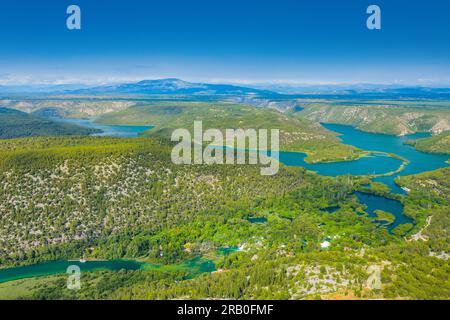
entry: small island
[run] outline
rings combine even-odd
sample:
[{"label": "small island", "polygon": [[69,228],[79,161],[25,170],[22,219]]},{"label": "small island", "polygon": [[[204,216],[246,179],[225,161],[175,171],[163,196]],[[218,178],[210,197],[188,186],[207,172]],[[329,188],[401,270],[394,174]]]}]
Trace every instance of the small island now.
[{"label": "small island", "polygon": [[388,225],[392,224],[395,220],[395,216],[391,213],[381,210],[375,210],[374,213],[376,216],[376,218],[374,220],[377,222],[383,223],[384,225]]}]

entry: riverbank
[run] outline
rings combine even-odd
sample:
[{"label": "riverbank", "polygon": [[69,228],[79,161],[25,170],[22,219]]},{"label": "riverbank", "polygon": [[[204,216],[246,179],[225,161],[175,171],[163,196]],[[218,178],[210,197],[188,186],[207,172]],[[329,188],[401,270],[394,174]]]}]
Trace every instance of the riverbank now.
[{"label": "riverbank", "polygon": [[95,258],[61,260],[47,261],[33,264],[10,267],[0,269],[0,284],[11,281],[31,278],[35,278],[66,273],[68,267],[74,265],[79,266],[82,272],[92,272],[104,270],[114,271],[125,270],[161,271],[162,272],[185,272],[191,276],[195,276],[204,273],[208,273],[216,271],[215,261],[221,256],[234,252],[240,251],[240,247],[226,247],[222,248],[218,248],[215,254],[211,254],[206,257],[196,257],[179,263],[166,265],[149,262],[147,259],[111,260]]},{"label": "riverbank", "polygon": [[405,158],[404,158],[392,153],[388,153],[375,151],[369,151],[374,154],[379,154],[401,160],[403,162],[402,163],[396,170],[385,173],[384,174],[368,175],[371,179],[382,177],[387,177],[392,176],[399,173],[403,171],[410,162]]}]

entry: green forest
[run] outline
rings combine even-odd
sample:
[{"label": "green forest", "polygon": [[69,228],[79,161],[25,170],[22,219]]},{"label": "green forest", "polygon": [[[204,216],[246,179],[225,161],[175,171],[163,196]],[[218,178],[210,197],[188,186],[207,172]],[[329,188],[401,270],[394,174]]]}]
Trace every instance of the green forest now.
[{"label": "green forest", "polygon": [[87,135],[97,133],[97,130],[69,124],[57,123],[51,120],[45,118],[41,118],[21,111],[0,107],[0,139],[6,139],[24,137],[63,135]]},{"label": "green forest", "polygon": [[[415,190],[401,198],[406,214],[415,220],[414,226],[404,226],[391,233],[364,212],[365,208],[352,193],[357,190],[373,191],[366,187],[368,178],[347,176],[323,177],[300,168],[282,167],[278,175],[263,178],[255,166],[186,165],[177,167],[170,162],[171,145],[161,138],[39,137],[0,141],[0,266],[7,267],[60,259],[86,258],[91,259],[134,259],[161,265],[177,264],[200,256],[214,262],[216,271],[192,274],[187,270],[168,270],[105,271],[82,274],[83,288],[77,292],[66,289],[64,275],[4,283],[0,285],[0,295],[39,299],[168,299],[172,298],[263,299],[411,298],[426,299],[444,299],[450,297],[449,266],[446,256],[449,250],[448,224],[449,200],[448,169],[400,179],[398,183]],[[382,267],[382,287],[377,289],[367,287],[368,268],[373,265]],[[265,223],[250,223],[251,217],[265,217]],[[236,251],[220,253],[221,248],[238,247]],[[426,225],[429,212],[433,212],[433,219]],[[380,192],[380,186],[375,183],[373,193]],[[332,245],[327,248],[320,246],[328,240]],[[333,213],[325,210],[331,207],[338,207]]]},{"label": "green forest", "polygon": [[[448,167],[418,174],[395,177],[395,183],[406,191],[402,194],[392,192],[391,187],[374,179],[375,175],[348,175],[324,176],[301,167],[281,166],[277,175],[261,177],[259,165],[176,165],[171,162],[170,132],[178,127],[191,130],[194,120],[202,120],[205,128],[280,128],[280,148],[285,151],[304,152],[306,163],[355,160],[374,157],[373,150],[363,150],[343,143],[338,134],[323,127],[321,121],[353,125],[367,131],[395,134],[432,130],[443,117],[446,102],[418,101],[377,101],[375,108],[372,101],[298,100],[300,106],[282,111],[225,101],[215,101],[68,99],[50,99],[7,100],[0,113],[0,299],[446,299],[450,296],[449,233],[450,191]],[[80,259],[91,261],[133,261],[142,267],[135,269],[110,270],[104,269],[81,273],[81,290],[67,290],[67,275],[59,273],[2,281],[2,272],[17,267]],[[94,137],[97,130],[52,121],[54,116],[92,120],[103,125],[154,125],[136,138]],[[449,154],[448,130],[422,139],[404,141],[422,152]],[[394,200],[400,205],[405,220],[399,223],[394,211],[380,209],[372,210],[358,198],[358,193]],[[401,160],[399,169],[385,175],[396,174],[409,166],[410,160],[390,153],[389,157]],[[396,119],[403,127],[381,129],[377,124],[390,125],[386,118]],[[369,281],[374,269],[380,270],[380,284],[374,287]],[[428,107],[413,125],[408,123],[424,104]],[[338,110],[353,114],[352,123],[339,118]]]}]

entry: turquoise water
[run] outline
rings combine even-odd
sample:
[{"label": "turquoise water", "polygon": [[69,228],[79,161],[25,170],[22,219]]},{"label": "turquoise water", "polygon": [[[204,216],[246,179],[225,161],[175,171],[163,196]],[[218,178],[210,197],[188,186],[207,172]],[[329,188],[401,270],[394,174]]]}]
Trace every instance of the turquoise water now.
[{"label": "turquoise water", "polygon": [[[450,156],[444,155],[425,153],[416,150],[414,147],[404,144],[404,141],[422,138],[430,135],[422,133],[400,137],[380,134],[368,133],[358,130],[350,126],[333,124],[323,124],[323,126],[330,130],[341,134],[339,138],[345,143],[369,151],[376,151],[396,154],[408,160],[409,163],[404,170],[391,176],[375,178],[374,181],[382,182],[389,186],[393,193],[405,194],[403,190],[394,183],[395,178],[400,175],[409,175],[432,170],[448,166],[445,162]],[[280,161],[286,165],[297,166],[301,166],[325,176],[334,176],[348,174],[359,175],[376,174],[385,173],[396,170],[401,164],[401,160],[382,155],[378,155],[363,158],[353,161],[329,163],[309,164],[304,161],[305,155],[300,153],[284,152],[280,152]]]},{"label": "turquoise water", "polygon": [[176,267],[175,269],[180,268],[180,269],[184,269],[188,271],[193,274],[209,273],[213,272],[217,270],[215,265],[213,261],[211,260],[205,259],[201,257],[196,257],[181,264]]},{"label": "turquoise water", "polygon": [[394,181],[397,176],[409,175],[434,170],[448,166],[445,162],[449,159],[449,155],[443,155],[420,152],[412,146],[404,144],[405,141],[427,137],[430,134],[424,133],[420,133],[401,137],[363,132],[354,128],[349,126],[330,124],[323,124],[328,129],[342,134],[340,137],[345,144],[349,144],[365,150],[371,150],[397,154],[402,157],[407,159],[409,163],[404,170],[392,176],[375,178],[374,181],[382,182],[389,186],[394,193],[404,193],[404,191],[396,185]]},{"label": "turquoise water", "polygon": [[267,222],[267,218],[265,217],[252,217],[247,219],[251,223],[265,223]]},{"label": "turquoise water", "polygon": [[280,152],[280,162],[289,166],[301,166],[325,176],[335,176],[348,174],[355,175],[381,174],[396,170],[402,164],[402,160],[401,160],[380,154],[364,157],[353,161],[337,162],[310,164],[305,162],[304,159],[306,155],[302,153],[294,152]]},{"label": "turquoise water", "polygon": [[[408,175],[437,169],[448,166],[445,162],[449,157],[445,155],[438,155],[419,152],[413,147],[404,144],[405,140],[415,139],[427,136],[426,134],[419,134],[402,137],[368,133],[360,131],[349,126],[330,124],[323,125],[330,130],[340,133],[340,137],[345,144],[349,144],[365,150],[393,153],[409,160],[409,164],[401,173],[391,176],[377,178],[373,181],[379,181],[388,185],[394,193],[405,193],[393,182],[398,175]],[[309,164],[304,161],[305,154],[289,152],[280,152],[280,161],[286,165],[295,166],[301,166],[316,172],[321,175],[334,176],[347,174],[360,175],[386,173],[397,169],[402,164],[401,160],[379,154],[359,159],[354,161],[316,164]],[[164,269],[165,267],[132,261],[122,260],[100,261],[88,261],[84,263],[59,260],[32,265],[0,270],[0,283],[19,279],[65,273],[69,265],[78,265],[83,273],[100,270],[110,270],[115,271],[123,269],[129,270],[150,269]],[[399,201],[378,196],[356,192],[355,194],[361,203],[367,206],[366,211],[371,217],[375,217],[374,211],[378,209],[392,213],[396,218],[393,224],[388,226],[388,230],[391,230],[400,224],[413,223],[412,219],[403,214],[403,205]],[[153,128],[153,126],[122,126],[100,125],[95,123],[91,120],[69,119],[58,119],[62,121],[102,130],[101,136],[126,137],[136,137],[144,131]],[[194,259],[177,266],[172,266],[174,270],[185,269],[192,270],[196,273],[211,272],[215,270],[214,262]],[[219,253],[226,255],[239,250],[239,248],[233,246],[219,249]],[[267,218],[250,218],[249,221],[253,223],[265,223]],[[330,207],[322,210],[332,213],[339,207]],[[170,266],[165,268],[172,269]]]},{"label": "turquoise water", "polygon": [[0,269],[0,283],[21,279],[35,277],[45,276],[66,273],[68,267],[72,265],[76,265],[80,267],[81,272],[89,272],[103,270],[117,271],[122,269],[131,270],[138,270],[142,268],[144,264],[135,261],[127,260],[90,261],[87,261],[83,263],[78,261],[59,260],[55,261],[45,262],[33,265],[16,267],[5,269]]},{"label": "turquoise water", "polygon": [[[388,185],[394,193],[403,193],[405,192],[394,183],[394,179],[399,175],[408,175],[426,171],[431,171],[442,167],[449,166],[445,162],[449,157],[445,155],[430,154],[417,151],[414,147],[403,144],[407,140],[422,138],[429,135],[422,133],[400,137],[379,134],[367,133],[356,129],[350,126],[333,124],[322,124],[328,129],[341,134],[340,138],[342,139],[343,143],[352,145],[365,150],[389,153],[394,153],[410,161],[409,165],[400,173],[392,176],[375,178],[374,181],[379,181]],[[302,153],[292,152],[280,152],[280,161],[284,164],[290,166],[301,166],[325,176],[333,176],[349,174],[356,175],[381,174],[394,171],[402,164],[402,160],[394,158],[381,154],[376,154],[353,161],[311,164],[304,162],[306,155]],[[103,125],[95,123],[94,120],[57,118],[57,121],[69,123],[102,130],[104,132],[94,135],[99,136],[128,137],[138,137],[140,133],[155,127],[153,126],[131,126]]]},{"label": "turquoise water", "polygon": [[217,270],[213,261],[202,257],[195,257],[195,258],[188,260],[178,264],[165,265],[161,265],[148,263],[144,263],[143,266],[145,270],[167,271],[167,272],[174,271],[186,271],[191,275],[195,275],[207,272],[212,272]]},{"label": "turquoise water", "polygon": [[333,213],[340,209],[340,207],[338,206],[332,206],[330,207],[322,208],[321,211],[331,213]]},{"label": "turquoise water", "polygon": [[[124,270],[157,270],[170,272],[173,271],[186,271],[192,276],[208,272],[212,272],[216,270],[215,263],[211,260],[205,259],[197,257],[179,264],[169,265],[160,265],[143,262],[139,262],[134,260],[111,260],[91,261],[81,262],[77,260],[72,261],[64,260],[58,260],[40,263],[28,266],[22,266],[4,269],[0,269],[0,283],[21,279],[46,276],[66,273],[69,266],[74,265],[80,267],[81,272],[91,272],[103,270],[115,271]],[[229,252],[239,250],[234,247],[228,248]]]},{"label": "turquoise water", "polygon": [[154,128],[154,126],[140,126],[118,125],[104,125],[95,123],[93,119],[85,120],[87,119],[80,119],[58,118],[51,118],[56,121],[73,124],[86,127],[97,129],[102,131],[101,133],[93,134],[93,136],[100,136],[119,137],[130,138],[137,137],[143,132],[150,129]]},{"label": "turquoise water", "polygon": [[237,246],[232,246],[228,247],[223,247],[218,249],[218,253],[223,255],[227,255],[234,252],[240,251],[240,248]]},{"label": "turquoise water", "polygon": [[[391,176],[374,178],[373,181],[383,182],[390,188],[393,193],[405,194],[405,191],[395,184],[395,178],[399,176],[415,174],[448,166],[445,162],[449,159],[448,155],[431,154],[418,151],[413,147],[405,144],[404,141],[427,137],[429,134],[422,133],[400,137],[380,134],[368,133],[358,130],[350,126],[331,124],[322,124],[329,130],[339,133],[343,143],[355,146],[364,150],[392,153],[407,159],[409,163],[404,170]],[[295,166],[301,166],[325,176],[335,176],[347,174],[357,175],[380,174],[394,171],[402,164],[402,160],[379,154],[369,157],[362,158],[354,161],[329,163],[309,164],[304,161],[305,155],[301,153],[280,152],[280,161],[286,165]],[[357,192],[355,194],[360,202],[367,206],[366,211],[370,217],[375,217],[374,210],[382,210],[391,213],[395,216],[395,222],[386,227],[390,231],[400,224],[413,223],[412,219],[403,214],[403,204],[399,201],[379,196]],[[335,211],[336,207],[322,209],[331,213]]]},{"label": "turquoise water", "polygon": [[364,204],[368,207],[364,210],[369,214],[369,217],[376,218],[375,210],[380,210],[391,213],[395,216],[395,221],[391,224],[386,227],[390,231],[396,227],[401,224],[408,223],[414,223],[413,219],[404,215],[403,212],[404,208],[402,203],[399,201],[375,195],[358,192],[354,192],[360,203]]}]

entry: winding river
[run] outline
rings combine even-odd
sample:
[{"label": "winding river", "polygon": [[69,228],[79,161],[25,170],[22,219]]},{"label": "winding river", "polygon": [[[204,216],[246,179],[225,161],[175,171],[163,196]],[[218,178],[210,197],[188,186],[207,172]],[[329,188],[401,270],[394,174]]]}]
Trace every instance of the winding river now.
[{"label": "winding river", "polygon": [[60,118],[50,118],[53,120],[59,122],[72,124],[95,129],[103,131],[99,133],[93,134],[93,136],[103,136],[114,137],[133,138],[138,137],[140,133],[150,129],[154,128],[154,126],[142,126],[120,125],[105,125],[96,123],[93,119],[82,119]]},{"label": "winding river", "polygon": [[[423,172],[430,171],[449,166],[446,162],[450,157],[448,155],[434,154],[421,152],[411,146],[404,143],[408,140],[412,140],[431,136],[427,133],[419,133],[411,135],[401,136],[397,136],[369,133],[358,130],[350,126],[331,124],[322,124],[329,130],[339,133],[343,143],[351,145],[365,150],[374,151],[379,151],[387,153],[392,153],[408,160],[409,163],[404,170],[391,176],[379,177],[373,180],[382,182],[389,186],[393,193],[404,193],[404,191],[396,185],[394,181],[397,176],[411,175]],[[383,161],[375,161],[372,166],[367,168],[367,173],[370,174],[375,170],[383,169],[387,172],[391,171],[390,161],[383,159]],[[400,160],[395,159],[398,163]]]},{"label": "winding river", "polygon": [[183,271],[190,277],[207,272],[212,272],[216,270],[215,263],[211,260],[198,257],[178,264],[168,265],[160,265],[132,260],[95,260],[91,261],[67,260],[58,260],[39,263],[33,265],[13,267],[4,269],[0,269],[0,283],[29,278],[55,275],[66,273],[69,266],[75,265],[79,267],[81,272],[93,272],[103,270],[115,271],[124,270],[152,270],[170,272]]},{"label": "winding river", "polygon": [[[425,153],[418,151],[412,146],[404,144],[406,140],[411,140],[429,136],[429,134],[422,133],[400,137],[380,134],[369,133],[358,130],[350,126],[334,124],[323,124],[323,126],[330,130],[340,134],[339,138],[346,144],[355,146],[364,150],[395,154],[409,161],[409,164],[400,172],[390,176],[378,177],[373,180],[385,183],[391,190],[394,193],[404,194],[405,192],[394,181],[397,176],[404,175],[409,175],[432,170],[448,166],[446,162],[450,156],[435,154]],[[367,175],[388,173],[397,170],[402,163],[402,160],[381,154],[375,154],[352,161],[328,163],[309,164],[304,161],[305,154],[292,152],[280,152],[280,161],[286,165],[295,166],[301,166],[325,176],[335,176],[347,174],[358,175]]]},{"label": "winding river", "polygon": [[[394,182],[398,176],[415,174],[438,169],[447,166],[448,155],[433,154],[421,152],[404,142],[410,140],[426,137],[430,134],[421,133],[399,137],[387,135],[363,132],[350,126],[334,124],[321,124],[326,128],[340,134],[340,139],[345,143],[369,151],[376,151],[372,155],[352,161],[328,163],[309,164],[304,161],[306,155],[302,153],[280,152],[280,161],[286,165],[293,166],[300,166],[326,176],[336,176],[348,174],[357,175],[375,175],[384,174],[395,171],[402,165],[403,161],[385,154],[396,154],[409,162],[404,169],[392,175],[376,177],[372,181],[385,183],[390,189],[392,193],[403,194],[407,193]],[[399,201],[375,195],[356,192],[355,194],[360,202],[366,205],[366,211],[370,217],[375,217],[375,210],[387,211],[395,216],[395,221],[386,228],[390,231],[401,224],[414,223],[412,219],[403,214],[403,204]],[[380,151],[384,154],[376,154]]]},{"label": "winding river", "polygon": [[[370,155],[351,161],[311,164],[304,161],[306,154],[297,152],[280,152],[280,162],[288,166],[300,166],[324,176],[336,176],[349,174],[354,175],[381,175],[398,170],[403,165],[403,160],[387,155],[394,154],[409,162],[401,171],[391,175],[375,177],[373,181],[382,182],[390,188],[392,193],[405,194],[406,192],[395,183],[395,178],[401,175],[409,175],[432,170],[448,166],[447,161],[450,156],[420,152],[413,147],[404,143],[409,140],[427,137],[429,133],[419,133],[400,137],[388,135],[364,132],[347,125],[331,124],[321,124],[326,128],[337,133],[342,142],[372,152]],[[360,202],[365,204],[369,215],[373,214],[373,210],[382,210],[392,213],[397,218],[388,230],[402,223],[411,223],[411,219],[403,215],[403,205],[398,201],[374,195],[368,197],[356,194]],[[62,121],[102,130],[101,136],[136,137],[141,133],[154,126],[130,126],[102,125],[95,123],[93,119],[89,120],[71,119],[58,119]]]},{"label": "winding river", "polygon": [[[327,129],[339,133],[343,143],[355,146],[364,150],[395,154],[409,161],[408,165],[402,171],[390,176],[377,177],[373,180],[382,182],[389,186],[393,193],[405,194],[405,192],[393,182],[397,176],[414,174],[429,171],[448,166],[446,162],[449,156],[419,152],[413,147],[403,143],[408,140],[426,137],[428,134],[418,134],[401,137],[370,133],[366,133],[349,126],[333,124],[323,124]],[[183,270],[193,274],[216,271],[213,261],[196,258],[177,265],[161,266],[147,263],[127,260],[89,261],[84,262],[60,260],[41,263],[29,266],[24,266],[0,270],[0,283],[27,278],[65,273],[69,265],[76,264],[85,272],[91,272],[99,270],[138,270],[142,269],[176,271]],[[309,164],[304,161],[306,154],[291,152],[280,152],[280,161],[289,166],[300,166],[326,176],[335,176],[347,174],[358,175],[364,175],[383,174],[397,170],[403,161],[380,153],[352,161],[329,163]],[[369,216],[374,217],[374,210],[382,210],[392,213],[395,217],[395,221],[388,227],[388,231],[403,223],[412,223],[412,219],[403,214],[403,205],[399,201],[357,192],[355,194],[361,203],[366,205]],[[99,136],[127,137],[137,137],[141,133],[153,127],[151,126],[116,126],[100,125],[91,120],[69,119],[58,119],[61,121],[102,130]],[[235,247],[223,249],[224,253],[235,250]],[[267,220],[255,220],[251,223],[263,222]],[[330,213],[338,208],[333,208]]]},{"label": "winding river", "polygon": [[66,273],[67,268],[72,265],[78,265],[82,271],[90,272],[102,270],[110,270],[115,271],[123,269],[132,270],[136,270],[141,269],[143,265],[140,262],[124,260],[86,261],[86,262],[62,260],[55,260],[57,261],[44,262],[32,265],[15,267],[0,270],[0,283],[16,280],[35,277]]}]

